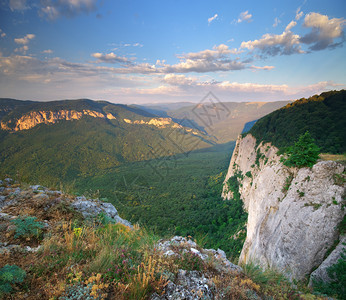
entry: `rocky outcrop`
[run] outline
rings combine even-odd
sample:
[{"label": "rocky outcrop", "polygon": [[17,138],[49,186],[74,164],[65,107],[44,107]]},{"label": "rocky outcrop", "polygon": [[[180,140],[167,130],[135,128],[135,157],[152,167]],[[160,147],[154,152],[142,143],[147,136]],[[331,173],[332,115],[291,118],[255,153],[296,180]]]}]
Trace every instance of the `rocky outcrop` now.
[{"label": "rocky outcrop", "polygon": [[27,130],[32,128],[42,123],[47,124],[53,124],[60,120],[66,120],[68,121],[81,119],[84,116],[90,116],[96,118],[110,119],[111,120],[116,118],[110,113],[104,114],[96,111],[88,110],[77,111],[75,110],[60,110],[58,111],[36,111],[25,114],[16,120],[10,120],[6,122],[2,121],[0,124],[2,130],[13,131]]},{"label": "rocky outcrop", "polygon": [[128,221],[123,219],[119,216],[117,211],[115,207],[110,203],[103,202],[96,199],[87,199],[83,196],[77,197],[75,201],[70,204],[75,210],[80,212],[86,218],[94,218],[102,213],[112,220],[116,223],[121,223],[127,226],[132,227],[131,223]]},{"label": "rocky outcrop", "polygon": [[339,237],[337,227],[346,213],[342,209],[344,203],[345,185],[336,179],[344,176],[344,165],[333,161],[320,161],[311,168],[289,168],[280,163],[280,157],[276,154],[278,149],[269,143],[256,145],[256,140],[250,133],[244,137],[239,137],[235,148],[224,184],[223,197],[231,200],[234,191],[228,189],[227,182],[231,176],[237,176],[239,184],[239,192],[245,208],[248,212],[247,235],[240,257],[240,262],[245,263],[252,261],[259,264],[265,268],[269,267],[285,272],[289,277],[300,279],[309,274],[315,268],[321,265],[327,252]]},{"label": "rocky outcrop", "polygon": [[186,238],[180,236],[176,236],[171,239],[163,241],[164,240],[160,240],[158,244],[158,250],[162,252],[166,256],[178,256],[182,254],[178,251],[183,249],[182,253],[190,252],[199,257],[204,261],[211,258],[216,261],[216,268],[218,271],[227,273],[232,272],[241,272],[244,270],[240,267],[232,263],[228,260],[224,251],[220,249],[215,250],[213,249],[203,249],[199,248],[195,242]]},{"label": "rocky outcrop", "polygon": [[[206,299],[219,299],[216,294],[220,295],[222,291],[218,291],[212,279],[213,279],[211,275],[202,271],[191,271],[180,269],[175,277],[173,273],[163,275],[168,279],[163,292],[160,296],[155,292],[150,299],[153,300],[183,299],[189,300]],[[202,249],[192,240],[179,236],[175,236],[169,240],[161,240],[158,242],[157,249],[163,256],[168,258],[170,257],[178,260],[182,260],[184,255],[188,253],[192,256],[199,257],[201,261],[209,263],[211,268],[217,273],[225,275],[227,274],[236,275],[242,274],[243,270],[242,268],[230,262],[226,257],[225,252],[220,249],[216,250],[212,249]]]},{"label": "rocky outcrop", "polygon": [[27,245],[23,246],[15,244],[16,240],[7,239],[14,231],[16,227],[12,222],[19,217],[28,216],[37,218],[41,222],[43,230],[53,227],[56,222],[61,222],[59,216],[62,212],[76,214],[82,216],[86,219],[90,219],[99,221],[101,217],[100,214],[107,218],[107,222],[120,223],[131,228],[133,227],[130,222],[121,218],[118,213],[115,207],[110,203],[103,202],[97,199],[88,199],[84,196],[76,197],[64,194],[60,191],[54,191],[39,185],[23,186],[7,177],[4,181],[0,180],[0,254],[8,253],[13,251],[28,252],[34,252],[38,250],[38,245],[33,245],[36,247],[31,247]]},{"label": "rocky outcrop", "polygon": [[181,299],[192,300],[203,299],[208,300],[215,299],[214,295],[215,287],[211,279],[206,278],[201,272],[195,271],[178,270],[178,275],[175,283],[169,280],[164,290],[164,294],[160,296],[156,293],[153,294],[150,299],[153,300],[158,300]]},{"label": "rocky outcrop", "polygon": [[309,285],[312,286],[314,282],[315,281],[319,282],[318,281],[328,282],[332,281],[328,274],[328,268],[332,266],[337,263],[341,256],[341,254],[346,255],[346,237],[345,235],[341,237],[339,242],[337,246],[331,253],[316,270],[311,273]]}]

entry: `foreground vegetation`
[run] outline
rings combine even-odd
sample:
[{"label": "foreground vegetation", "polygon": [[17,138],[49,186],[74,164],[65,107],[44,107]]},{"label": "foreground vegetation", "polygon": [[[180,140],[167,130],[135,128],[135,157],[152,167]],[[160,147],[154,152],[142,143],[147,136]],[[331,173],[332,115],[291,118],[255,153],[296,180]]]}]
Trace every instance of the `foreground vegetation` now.
[{"label": "foreground vegetation", "polygon": [[[179,270],[196,271],[207,278],[214,299],[327,299],[323,297],[311,294],[311,290],[303,284],[299,284],[299,288],[294,288],[290,282],[280,274],[271,270],[263,272],[258,266],[251,264],[243,266],[244,272],[236,272],[226,271],[219,260],[212,255],[202,259],[191,250],[191,236],[178,245],[169,242],[174,249],[175,255],[165,255],[158,245],[159,237],[151,231],[136,225],[132,228],[114,222],[103,213],[91,219],[85,219],[68,205],[75,197],[57,192],[38,191],[23,185],[13,184],[10,190],[4,191],[13,200],[19,199],[17,205],[10,205],[4,209],[3,213],[19,213],[18,218],[1,222],[1,228],[8,227],[1,239],[1,244],[17,245],[16,249],[5,251],[0,257],[0,296],[4,299],[128,299],[149,299],[153,294],[162,295],[168,283],[176,280]],[[204,251],[200,245],[195,245],[194,251]],[[21,194],[15,194],[19,187]],[[49,197],[42,197],[43,193]]]}]

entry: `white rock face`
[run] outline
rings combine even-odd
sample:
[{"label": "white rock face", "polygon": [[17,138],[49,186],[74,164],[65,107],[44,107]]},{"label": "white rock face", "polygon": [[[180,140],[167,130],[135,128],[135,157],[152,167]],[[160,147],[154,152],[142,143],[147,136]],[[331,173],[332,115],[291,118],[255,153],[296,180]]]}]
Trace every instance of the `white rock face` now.
[{"label": "white rock face", "polygon": [[345,235],[340,238],[340,241],[337,246],[327,258],[315,271],[311,273],[309,285],[313,285],[313,280],[319,281],[321,280],[325,282],[329,282],[331,279],[328,274],[327,269],[331,266],[337,263],[340,258],[342,253],[346,251],[346,235]]},{"label": "white rock face", "polygon": [[[279,150],[270,144],[261,144],[256,148],[256,139],[250,134],[243,138],[239,137],[231,161],[224,185],[223,198],[232,199],[232,193],[227,190],[227,180],[239,170],[245,178],[239,181],[241,185],[239,189],[245,208],[248,212],[247,235],[240,257],[240,261],[245,263],[252,261],[264,267],[276,268],[286,273],[289,277],[299,279],[310,273],[313,269],[321,264],[327,251],[338,237],[337,226],[341,221],[346,213],[341,209],[345,187],[335,184],[334,175],[343,173],[344,165],[331,161],[321,161],[311,168],[289,168],[280,163],[280,157],[275,154]],[[246,172],[251,172],[251,177],[245,176]],[[261,157],[256,165],[256,156]]]}]

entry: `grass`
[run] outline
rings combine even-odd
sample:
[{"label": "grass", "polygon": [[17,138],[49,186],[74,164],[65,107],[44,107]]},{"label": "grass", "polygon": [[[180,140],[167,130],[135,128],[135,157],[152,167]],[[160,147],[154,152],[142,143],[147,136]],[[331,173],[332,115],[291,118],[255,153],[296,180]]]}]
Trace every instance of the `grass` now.
[{"label": "grass", "polygon": [[[254,265],[244,266],[244,273],[229,273],[222,270],[220,262],[211,255],[204,261],[197,255],[190,251],[191,246],[187,243],[170,245],[176,254],[169,257],[165,256],[157,248],[159,237],[150,230],[136,225],[132,228],[123,225],[110,222],[101,222],[98,218],[94,222],[81,220],[80,215],[74,214],[68,209],[59,212],[55,209],[45,211],[41,218],[49,217],[51,223],[44,236],[41,249],[36,253],[25,254],[14,252],[5,257],[0,257],[0,266],[17,264],[26,274],[26,278],[22,280],[12,281],[10,292],[4,295],[4,299],[58,299],[62,300],[75,299],[79,296],[85,299],[148,299],[153,293],[162,294],[169,280],[174,281],[180,269],[191,271],[195,270],[201,272],[211,280],[216,288],[214,292],[215,298],[224,299],[258,299],[265,297],[269,299],[297,299],[292,297],[298,295],[298,291],[291,286],[281,275],[267,271],[263,272],[260,268]],[[203,244],[205,236],[201,236],[197,239]],[[196,248],[201,251],[201,247],[197,244]],[[60,207],[66,207],[61,204],[55,204]],[[18,242],[26,242],[18,238]]]},{"label": "grass", "polygon": [[346,162],[346,153],[342,154],[336,154],[324,153],[320,153],[319,155],[320,159],[324,160],[325,161],[329,161],[329,160],[333,161],[342,162]]}]

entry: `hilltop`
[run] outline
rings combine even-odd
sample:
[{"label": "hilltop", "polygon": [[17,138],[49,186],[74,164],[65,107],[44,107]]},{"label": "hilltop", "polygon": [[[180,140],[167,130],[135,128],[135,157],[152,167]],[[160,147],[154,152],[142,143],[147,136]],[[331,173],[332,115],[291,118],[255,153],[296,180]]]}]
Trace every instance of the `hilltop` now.
[{"label": "hilltop", "polygon": [[297,138],[308,130],[322,152],[337,153],[342,153],[346,152],[346,120],[345,116],[346,112],[346,90],[340,91],[332,91],[313,96],[307,99],[303,98],[295,101],[271,113],[257,121],[255,125],[249,131],[258,141],[269,142],[281,149],[292,145]]}]

